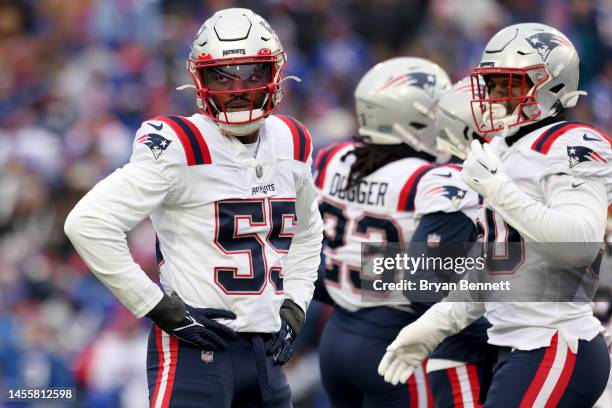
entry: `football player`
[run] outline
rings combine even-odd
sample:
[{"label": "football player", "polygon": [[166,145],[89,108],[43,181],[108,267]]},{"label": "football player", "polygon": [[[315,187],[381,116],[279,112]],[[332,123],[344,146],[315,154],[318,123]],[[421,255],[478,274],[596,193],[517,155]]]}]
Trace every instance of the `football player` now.
[{"label": "football player", "polygon": [[319,208],[324,221],[324,252],[325,286],[336,307],[324,329],[320,343],[320,365],[324,386],[334,407],[424,407],[431,403],[424,369],[420,369],[408,385],[388,385],[377,374],[376,367],[387,346],[403,326],[416,319],[424,306],[407,304],[400,291],[394,304],[386,298],[377,299],[377,292],[372,283],[376,278],[362,269],[362,244],[370,242],[395,242],[405,247],[414,231],[415,199],[421,177],[434,167],[435,141],[433,133],[435,102],[450,86],[448,76],[438,65],[420,58],[403,57],[387,60],[371,68],[360,81],[355,91],[356,111],[359,122],[359,141],[335,144],[323,149],[317,157],[315,182],[319,195]]},{"label": "football player", "polygon": [[[463,179],[486,200],[479,218],[484,237],[490,242],[486,249],[496,250],[495,242],[504,244],[507,251],[486,257],[488,273],[537,278],[545,276],[551,268],[568,265],[585,268],[584,280],[597,279],[600,244],[605,230],[607,205],[612,198],[612,143],[605,133],[587,124],[565,121],[565,110],[574,106],[582,92],[577,90],[579,57],[571,42],[560,31],[542,24],[526,23],[505,27],[489,41],[484,51],[480,65],[472,74],[472,108],[479,133],[495,136],[489,145],[474,141],[461,174]],[[429,309],[420,319],[403,329],[388,349],[378,370],[387,377],[399,381],[407,379],[426,356],[446,337],[459,331],[484,313],[492,326],[488,331],[489,343],[499,346],[498,359],[485,407],[511,407],[556,406],[563,407],[592,406],[604,389],[610,370],[610,359],[600,325],[588,302],[493,302],[441,302]],[[533,242],[547,249],[555,242],[573,243],[565,245],[544,263],[533,250]],[[545,279],[540,289],[549,289]]]},{"label": "football player", "polygon": [[[282,100],[281,80],[287,57],[276,34],[263,18],[247,9],[234,8],[218,11],[202,25],[195,37],[187,63],[194,84],[199,112],[191,116],[159,116],[144,122],[135,136],[130,163],[99,182],[77,205],[66,219],[65,232],[92,271],[136,317],[148,316],[153,322],[148,348],[147,369],[151,407],[211,407],[246,406],[291,407],[291,393],[281,367],[292,355],[291,344],[300,331],[312,295],[320,258],[322,230],[310,168],[312,144],[308,131],[299,121],[287,116],[273,115]],[[157,233],[157,250],[162,289],[149,279],[129,254],[125,233],[149,216]]]},{"label": "football player", "polygon": [[[461,178],[459,165],[448,164],[426,173],[420,181],[415,200],[415,219],[418,223],[411,241],[409,255],[413,257],[424,256],[430,259],[444,259],[450,256],[467,256],[471,243],[477,239],[478,231],[474,220],[478,210],[478,196]],[[487,344],[486,330],[490,326],[485,318],[480,318],[456,335],[449,337],[432,352],[428,359],[426,369],[436,407],[478,406],[481,383],[490,370],[487,363],[493,350]],[[459,162],[465,159],[471,140],[485,141],[475,128],[469,103],[471,98],[471,83],[468,77],[453,85],[451,89],[441,97],[436,109],[435,134],[438,150],[448,154]],[[444,281],[448,279],[440,270],[435,274]],[[415,271],[422,276],[428,271]]]},{"label": "football player", "polygon": [[444,94],[440,100],[436,111],[435,128],[436,146],[437,150],[448,154],[453,158],[451,162],[457,161],[461,162],[466,159],[472,141],[477,140],[484,144],[489,142],[490,138],[482,136],[478,131],[474,123],[470,104],[472,95],[471,78],[465,77],[454,84],[448,92]]}]

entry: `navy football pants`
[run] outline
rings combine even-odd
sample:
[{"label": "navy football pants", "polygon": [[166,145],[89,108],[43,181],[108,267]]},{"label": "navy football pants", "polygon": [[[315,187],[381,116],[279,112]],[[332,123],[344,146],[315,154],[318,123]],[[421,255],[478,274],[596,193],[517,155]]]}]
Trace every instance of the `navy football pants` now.
[{"label": "navy football pants", "polygon": [[[325,326],[320,343],[319,354],[322,379],[324,387],[334,408],[383,407],[387,408],[400,407],[404,408],[433,407],[431,395],[428,391],[427,377],[423,366],[419,367],[407,383],[394,386],[386,382],[377,372],[378,366],[388,346],[406,322],[396,327],[386,338],[369,337],[364,333],[365,327],[358,333],[346,330],[345,326],[348,312],[336,309]],[[409,315],[404,312],[394,312],[400,314]],[[383,313],[392,314],[394,310]]]},{"label": "navy football pants", "polygon": [[204,352],[167,334],[154,325],[149,336],[147,362],[147,370],[150,408],[174,407],[179,408],[197,408],[261,407],[280,408],[291,407],[291,392],[281,367],[274,363],[271,357],[264,356],[264,338],[257,334],[240,334],[236,340],[227,341],[229,349],[224,352]]},{"label": "navy football pants", "polygon": [[573,353],[557,333],[552,339],[550,346],[529,351],[511,351],[505,348],[501,351],[487,396],[485,408],[502,408],[563,407],[571,408],[592,407],[605,389],[610,369],[610,356],[603,338],[600,334],[591,341],[580,340],[577,354]]}]

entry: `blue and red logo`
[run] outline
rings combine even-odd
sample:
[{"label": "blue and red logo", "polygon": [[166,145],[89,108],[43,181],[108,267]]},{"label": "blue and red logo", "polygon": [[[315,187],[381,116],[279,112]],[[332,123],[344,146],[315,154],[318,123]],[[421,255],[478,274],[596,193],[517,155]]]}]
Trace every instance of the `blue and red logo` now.
[{"label": "blue and red logo", "polygon": [[152,152],[156,160],[160,157],[164,150],[166,150],[169,145],[171,141],[158,134],[146,134],[136,139],[137,143],[142,143],[148,146]]},{"label": "blue and red logo", "polygon": [[571,168],[583,162],[592,161],[602,163],[607,163],[607,160],[594,150],[587,147],[581,146],[567,146],[567,152],[569,159],[569,164],[570,168]]},{"label": "blue and red logo", "polygon": [[414,86],[425,90],[428,94],[432,94],[436,84],[436,76],[425,72],[413,72],[391,76],[381,87],[379,91],[390,88],[394,88],[402,86]]},{"label": "blue and red logo", "polygon": [[465,196],[467,194],[467,190],[462,189],[455,186],[445,185],[441,186],[437,186],[430,189],[424,194],[429,195],[441,195],[449,199],[452,203],[455,208],[458,208],[462,200]]},{"label": "blue and red logo", "polygon": [[525,39],[539,54],[543,61],[546,61],[551,51],[557,47],[565,45],[571,47],[571,43],[570,43],[565,39],[552,33],[544,32],[540,32],[530,36],[525,38]]}]

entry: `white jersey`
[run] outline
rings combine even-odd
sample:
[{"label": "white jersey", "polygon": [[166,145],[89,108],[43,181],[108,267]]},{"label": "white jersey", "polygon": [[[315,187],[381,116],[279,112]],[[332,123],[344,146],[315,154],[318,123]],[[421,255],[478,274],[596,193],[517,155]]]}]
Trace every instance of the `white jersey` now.
[{"label": "white jersey", "polygon": [[[576,178],[577,185],[583,180],[593,180],[606,186],[609,203],[612,198],[612,142],[600,131],[584,124],[568,122],[560,122],[536,130],[524,136],[509,147],[502,138],[494,138],[490,147],[499,155],[505,173],[523,193],[535,201],[549,205],[541,187],[543,180],[548,176],[556,174],[566,174]],[[541,303],[525,302],[501,303],[488,301],[485,305],[487,319],[492,325],[488,332],[489,342],[494,345],[507,346],[522,350],[531,350],[549,345],[555,332],[559,331],[575,351],[579,339],[591,340],[599,333],[600,322],[593,316],[591,304],[574,302]],[[512,245],[507,253],[496,260],[492,271],[501,274],[510,274],[520,279],[521,275],[534,277],[543,276],[548,268],[528,246]],[[526,240],[496,212],[483,207],[477,221],[482,225],[484,237],[488,237],[488,241],[505,242]],[[546,282],[542,282],[542,288],[546,287]]]},{"label": "white jersey", "polygon": [[[389,163],[362,179],[356,187],[344,190],[354,157],[350,156],[343,160],[344,156],[356,147],[352,142],[331,145],[319,153],[315,165],[316,172],[315,183],[319,196],[319,207],[324,225],[325,286],[332,299],[342,308],[353,311],[369,307],[408,304],[400,291],[395,291],[379,301],[374,300],[381,293],[371,290],[372,282],[381,277],[376,275],[368,276],[362,269],[362,243],[385,242],[398,242],[401,249],[405,249],[415,230],[415,216],[427,213],[430,208],[436,211],[452,212],[464,209],[465,188],[463,183],[455,166],[436,166],[420,158],[406,158]],[[474,193],[473,202],[477,202]]]},{"label": "white jersey", "polygon": [[137,317],[144,316],[162,298],[162,292],[130,258],[123,234],[149,215],[156,231],[161,283],[166,293],[174,291],[190,306],[229,309],[238,316],[227,325],[239,332],[276,332],[280,326],[279,310],[284,298],[289,298],[306,311],[313,292],[320,258],[321,225],[311,173],[311,140],[307,130],[296,120],[281,115],[267,118],[260,131],[260,143],[255,158],[236,137],[222,135],[212,121],[199,114],[190,117],[162,116],[144,122],[136,134],[130,163],[116,171],[98,184],[79,203],[67,219],[66,230],[76,248],[92,270]]}]

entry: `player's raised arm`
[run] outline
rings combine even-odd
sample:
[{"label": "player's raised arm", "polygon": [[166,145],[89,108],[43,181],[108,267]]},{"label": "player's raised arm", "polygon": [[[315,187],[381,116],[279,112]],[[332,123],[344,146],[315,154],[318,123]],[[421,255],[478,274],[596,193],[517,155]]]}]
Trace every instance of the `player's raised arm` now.
[{"label": "player's raised arm", "polygon": [[591,263],[597,254],[597,247],[588,244],[601,241],[604,234],[607,216],[606,197],[606,189],[603,183],[591,177],[581,175],[569,169],[566,165],[564,170],[560,165],[561,160],[567,162],[568,158],[556,160],[557,164],[549,164],[551,171],[542,178],[541,187],[546,199],[544,203],[535,200],[519,189],[517,185],[505,175],[500,161],[488,145],[482,146],[475,140],[472,147],[472,151],[465,163],[462,175],[467,183],[485,197],[487,204],[504,217],[507,222],[532,241],[544,243],[563,242],[581,243],[589,248],[577,248],[571,251],[563,251],[556,255],[570,265],[582,265]]}]

